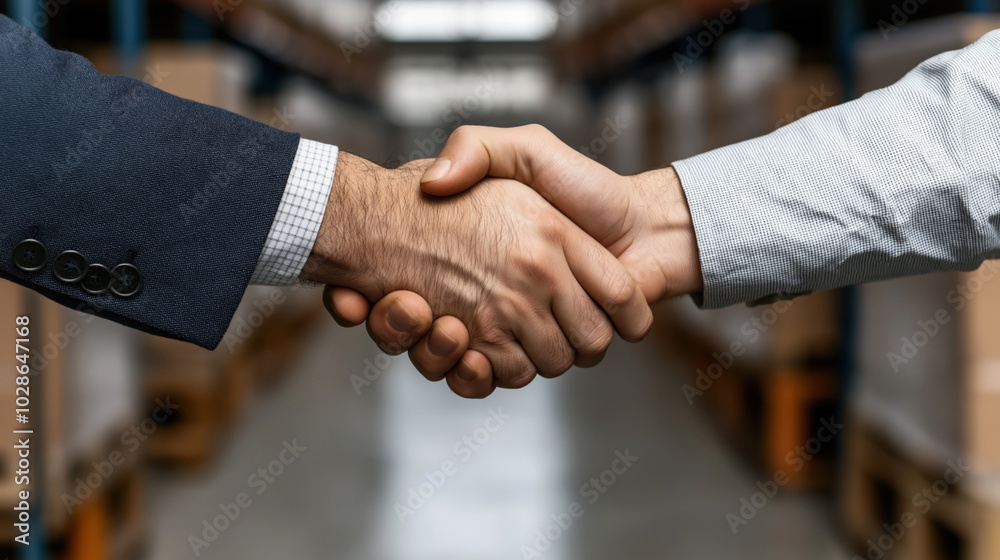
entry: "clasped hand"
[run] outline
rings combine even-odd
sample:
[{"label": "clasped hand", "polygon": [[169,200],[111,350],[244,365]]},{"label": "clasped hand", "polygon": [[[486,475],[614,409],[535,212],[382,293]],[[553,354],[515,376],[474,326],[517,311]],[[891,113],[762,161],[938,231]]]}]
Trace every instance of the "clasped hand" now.
[{"label": "clasped hand", "polygon": [[461,127],[451,137],[437,160],[415,162],[392,171],[343,153],[324,223],[303,277],[328,284],[323,300],[337,322],[348,327],[367,320],[369,335],[388,353],[408,352],[416,368],[431,381],[446,379],[451,390],[465,398],[484,398],[496,388],[521,388],[538,375],[556,377],[575,365],[586,367],[600,363],[616,331],[628,342],[645,337],[653,320],[648,304],[668,296],[700,291],[702,282],[693,227],[679,181],[671,168],[631,177],[620,176],[565,145],[543,127],[532,125],[515,129]]}]

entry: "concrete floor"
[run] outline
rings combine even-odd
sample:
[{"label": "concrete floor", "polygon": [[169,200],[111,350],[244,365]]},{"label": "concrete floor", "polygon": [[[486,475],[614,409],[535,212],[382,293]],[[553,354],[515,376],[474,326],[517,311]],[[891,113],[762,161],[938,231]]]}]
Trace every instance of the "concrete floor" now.
[{"label": "concrete floor", "polygon": [[[276,389],[255,399],[220,453],[216,466],[198,476],[156,473],[151,480],[152,533],[151,558],[271,559],[480,560],[528,558],[565,559],[848,559],[836,540],[828,502],[818,497],[779,494],[734,535],[725,514],[738,512],[741,498],[755,493],[759,475],[748,469],[720,439],[702,411],[688,404],[680,391],[681,376],[657,349],[655,336],[636,346],[617,341],[602,367],[572,371],[556,381],[540,379],[521,391],[501,391],[485,401],[462,401],[448,392],[446,385],[427,383],[404,358],[384,359],[360,328],[348,332],[330,323],[314,335],[303,358]],[[219,504],[235,503],[242,491],[251,501],[227,527],[195,552],[190,537],[203,538],[204,523],[222,514]],[[303,447],[298,457],[285,452],[286,466],[278,463],[285,442]],[[374,381],[356,391],[350,376],[361,378],[367,366]],[[254,474],[270,464],[275,475],[268,481]],[[617,460],[616,452],[633,457],[630,467]],[[588,482],[596,477],[603,493]]]}]

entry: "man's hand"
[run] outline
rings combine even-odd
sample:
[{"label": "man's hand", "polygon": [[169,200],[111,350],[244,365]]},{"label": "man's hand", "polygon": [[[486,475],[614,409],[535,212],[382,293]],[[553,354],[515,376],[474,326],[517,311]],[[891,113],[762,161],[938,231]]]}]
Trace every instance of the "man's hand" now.
[{"label": "man's hand", "polygon": [[649,302],[701,290],[701,273],[691,218],[680,182],[671,167],[634,176],[621,176],[566,145],[545,128],[538,125],[507,129],[466,126],[456,130],[433,165],[426,171],[421,181],[424,192],[439,196],[451,195],[465,190],[486,176],[513,179],[530,186],[615,255],[637,281]]},{"label": "man's hand", "polygon": [[[543,127],[532,125],[514,129],[462,127],[453,134],[433,166],[427,170],[422,180],[424,192],[443,196],[462,191],[486,176],[511,178],[531,186],[617,256],[637,281],[649,301],[701,290],[701,274],[693,228],[683,191],[675,173],[669,168],[631,177],[620,176],[565,145]],[[441,320],[431,326],[430,315],[423,314],[414,294],[391,294],[373,308],[368,324],[384,324],[390,305],[409,306],[419,318],[419,326],[402,335],[397,332],[372,331],[373,338],[384,341],[402,336],[411,341],[410,357],[421,371],[434,373],[445,372],[461,358],[457,372],[448,373],[449,386],[462,396],[484,396],[489,393],[490,370],[486,361],[474,353],[439,355],[428,350],[428,341],[434,338],[460,338],[466,335],[458,322]],[[336,316],[354,308],[353,324],[362,321],[368,307],[347,289],[327,291],[328,306]]]},{"label": "man's hand", "polygon": [[[574,364],[589,366],[600,361],[614,334],[608,316],[624,338],[640,340],[650,327],[652,315],[634,281],[613,256],[530,189],[510,180],[490,179],[472,191],[444,199],[421,194],[418,180],[429,162],[418,162],[397,170],[388,170],[348,154],[342,153],[324,221],[312,253],[302,275],[304,279],[351,288],[373,302],[396,290],[410,290],[428,304],[405,304],[397,294],[377,321],[369,321],[369,330],[385,350],[403,351],[413,345],[413,340],[385,337],[384,328],[426,330],[432,315],[455,317],[438,321],[447,328],[417,344],[450,355],[467,346],[474,352],[464,360],[476,368],[491,364],[499,387],[521,387],[536,375],[557,376]],[[365,304],[355,297],[340,315],[344,323]],[[448,370],[423,370],[428,377],[440,379]],[[448,334],[464,323],[469,333]],[[328,289],[328,302],[336,294]]]}]

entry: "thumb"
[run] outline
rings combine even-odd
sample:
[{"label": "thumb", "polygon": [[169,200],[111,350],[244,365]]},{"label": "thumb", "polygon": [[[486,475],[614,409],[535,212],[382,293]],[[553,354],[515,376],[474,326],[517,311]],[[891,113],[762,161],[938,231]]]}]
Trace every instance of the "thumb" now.
[{"label": "thumb", "polygon": [[437,196],[447,196],[463,192],[491,174],[492,159],[489,151],[481,136],[486,127],[460,127],[449,138],[437,159],[425,172],[421,180],[421,189],[427,194]]},{"label": "thumb", "polygon": [[587,220],[590,208],[599,208],[607,196],[620,196],[621,193],[609,193],[607,187],[621,177],[569,147],[541,125],[528,125],[509,129],[477,126],[461,126],[450,136],[437,160],[426,171],[421,181],[422,190],[429,195],[445,196],[462,192],[488,176],[515,180],[531,187],[573,220]]}]

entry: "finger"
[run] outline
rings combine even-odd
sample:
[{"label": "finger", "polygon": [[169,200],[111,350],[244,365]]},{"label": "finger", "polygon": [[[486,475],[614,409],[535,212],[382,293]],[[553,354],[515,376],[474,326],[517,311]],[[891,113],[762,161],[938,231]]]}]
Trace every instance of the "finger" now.
[{"label": "finger", "polygon": [[559,289],[553,303],[553,312],[564,334],[577,353],[573,364],[580,367],[593,367],[601,362],[613,339],[614,330],[609,318],[576,281],[571,281]]},{"label": "finger", "polygon": [[479,352],[485,356],[492,368],[497,387],[512,389],[522,388],[530,383],[538,375],[538,369],[511,332],[494,335],[496,341],[483,341],[474,335],[470,344],[470,350]]},{"label": "finger", "polygon": [[624,267],[603,247],[581,231],[577,230],[568,236],[564,245],[567,261],[573,274],[580,285],[611,319],[618,333],[627,341],[636,342],[644,338],[653,323],[653,316],[643,293]]},{"label": "finger", "polygon": [[456,368],[468,348],[469,342],[469,334],[464,324],[458,319],[447,315],[435,321],[428,334],[419,340],[409,351],[409,357],[416,369],[429,380],[434,382],[442,380],[448,372]]},{"label": "finger", "polygon": [[488,359],[481,353],[474,351],[467,351],[456,368],[448,372],[446,379],[449,387],[454,393],[464,398],[477,399],[484,398],[492,394],[496,387],[494,376]]},{"label": "finger", "polygon": [[368,319],[367,326],[369,335],[383,351],[391,355],[396,355],[408,350],[430,330],[433,318],[431,308],[424,299],[415,293],[406,291],[397,291],[389,294],[376,303]]},{"label": "finger", "polygon": [[531,361],[537,366],[537,373],[547,378],[556,377],[566,372],[573,364],[576,353],[548,308],[543,312],[539,312],[534,320],[529,321],[523,320],[515,322],[513,327],[515,336]]},{"label": "finger", "polygon": [[325,307],[339,325],[345,327],[353,327],[363,323],[368,316],[370,309],[369,301],[361,294],[351,289],[335,286],[325,286],[323,294],[323,300]]}]

